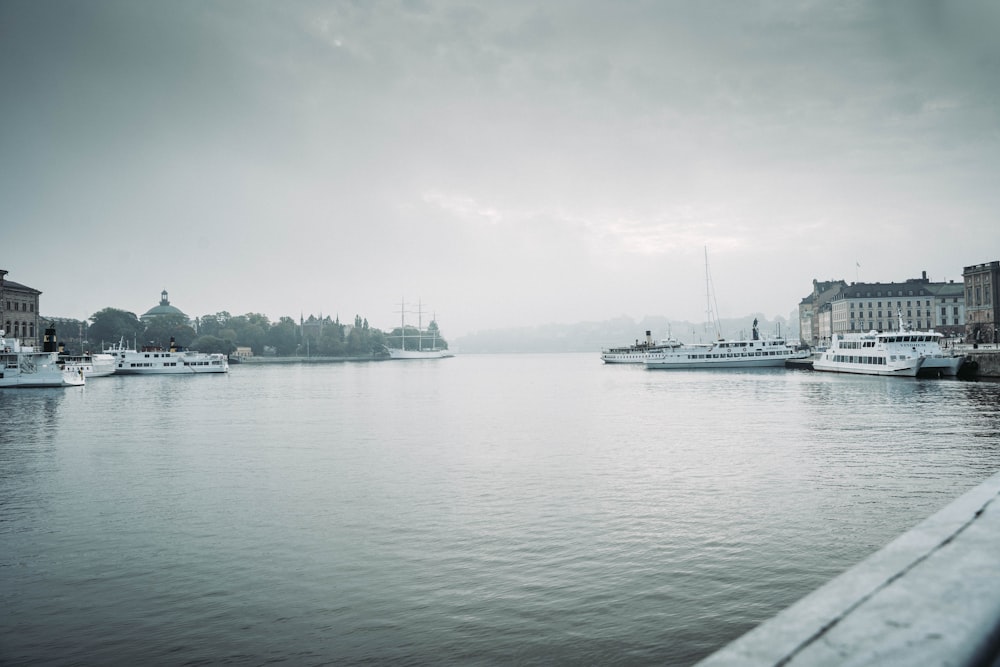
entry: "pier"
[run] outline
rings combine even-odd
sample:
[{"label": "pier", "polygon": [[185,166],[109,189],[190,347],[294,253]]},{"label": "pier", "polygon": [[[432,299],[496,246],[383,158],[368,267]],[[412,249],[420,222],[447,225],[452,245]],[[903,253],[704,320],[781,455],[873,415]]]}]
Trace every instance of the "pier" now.
[{"label": "pier", "polygon": [[982,345],[977,348],[970,346],[962,350],[976,366],[976,376],[987,378],[1000,378],[1000,348],[996,345]]},{"label": "pier", "polygon": [[698,667],[746,667],[815,665],[997,665],[1000,659],[1000,474],[996,474],[843,574],[701,662]]}]

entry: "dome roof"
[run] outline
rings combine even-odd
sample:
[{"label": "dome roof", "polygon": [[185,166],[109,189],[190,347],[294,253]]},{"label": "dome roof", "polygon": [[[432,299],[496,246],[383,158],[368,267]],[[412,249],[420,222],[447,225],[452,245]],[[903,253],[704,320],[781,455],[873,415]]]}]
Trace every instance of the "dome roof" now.
[{"label": "dome roof", "polygon": [[151,308],[139,318],[144,320],[153,317],[167,315],[179,315],[185,318],[188,318],[183,312],[169,303],[167,290],[161,291],[161,299],[159,305]]}]

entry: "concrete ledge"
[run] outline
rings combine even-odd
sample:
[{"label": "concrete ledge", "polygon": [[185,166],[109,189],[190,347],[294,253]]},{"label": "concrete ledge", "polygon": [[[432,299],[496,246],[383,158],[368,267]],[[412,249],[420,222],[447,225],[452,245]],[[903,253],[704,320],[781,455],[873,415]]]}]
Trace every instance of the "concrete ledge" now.
[{"label": "concrete ledge", "polygon": [[784,665],[994,665],[1000,658],[1000,476],[997,474],[835,579],[698,664],[702,667]]}]

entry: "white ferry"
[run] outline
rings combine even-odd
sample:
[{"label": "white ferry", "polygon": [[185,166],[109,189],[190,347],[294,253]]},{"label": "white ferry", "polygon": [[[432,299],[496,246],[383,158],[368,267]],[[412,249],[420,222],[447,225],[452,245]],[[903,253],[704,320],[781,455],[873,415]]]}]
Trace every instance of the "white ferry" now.
[{"label": "white ferry", "polygon": [[645,361],[646,369],[722,369],[776,367],[784,367],[786,360],[807,358],[810,353],[806,350],[800,350],[789,344],[783,338],[763,339],[759,335],[757,319],[753,324],[753,334],[751,340],[721,340],[707,344],[685,344],[667,349],[660,350]]},{"label": "white ferry", "polygon": [[899,330],[887,332],[870,331],[864,334],[854,333],[834,334],[832,345],[813,362],[813,370],[881,375],[899,375],[910,376],[923,375],[956,376],[965,359],[965,355],[944,352],[940,344],[943,335],[932,330],[924,331],[913,331],[904,326],[901,311],[898,315]]},{"label": "white ferry", "polygon": [[671,337],[660,341],[654,342],[651,335],[651,331],[647,330],[645,340],[641,342],[637,340],[632,346],[614,347],[602,350],[601,355],[602,361],[607,364],[640,364],[644,363],[653,355],[663,350],[681,347],[682,343]]},{"label": "white ferry", "polygon": [[139,350],[125,347],[124,341],[104,351],[115,358],[115,373],[126,375],[178,374],[207,373],[225,373],[230,370],[226,355],[218,353],[203,353],[178,349],[172,336],[169,349],[165,350],[159,346],[144,346]]},{"label": "white ferry", "polygon": [[85,384],[84,373],[66,371],[59,365],[54,340],[54,330],[47,328],[42,352],[35,350],[34,346],[23,346],[17,338],[7,338],[5,330],[0,330],[0,388],[7,387],[19,388],[34,387],[57,387],[80,386]]},{"label": "white ferry", "polygon": [[105,376],[113,374],[116,368],[116,358],[109,353],[86,353],[79,355],[66,354],[60,343],[60,350],[58,356],[58,364],[66,371],[76,373],[82,371],[84,376],[88,378]]},{"label": "white ferry", "polygon": [[872,331],[868,333],[841,333],[833,334],[830,346],[813,361],[813,370],[820,371],[874,375],[915,377],[920,370],[926,359],[914,348],[906,349],[893,339],[900,337],[898,332],[888,334]]}]

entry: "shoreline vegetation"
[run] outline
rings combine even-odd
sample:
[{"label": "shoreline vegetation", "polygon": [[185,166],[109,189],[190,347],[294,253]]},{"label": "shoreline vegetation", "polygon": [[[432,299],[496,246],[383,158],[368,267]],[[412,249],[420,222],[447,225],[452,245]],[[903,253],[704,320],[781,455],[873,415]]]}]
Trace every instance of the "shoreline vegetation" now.
[{"label": "shoreline vegetation", "polygon": [[[208,353],[217,352],[227,354],[238,363],[312,363],[379,360],[388,357],[386,348],[400,337],[400,327],[383,331],[370,325],[366,318],[355,316],[353,323],[342,322],[336,317],[282,317],[276,322],[261,314],[232,315],[225,311],[188,320],[185,316],[172,314],[140,319],[133,313],[113,308],[105,308],[84,321],[59,318],[44,318],[57,328],[58,338],[70,352],[97,351],[122,340],[144,345],[153,344],[166,345],[172,336],[179,346]],[[424,334],[431,333],[445,349],[466,354],[487,353],[533,353],[596,352],[607,347],[630,344],[645,337],[646,330],[657,340],[671,335],[686,342],[702,342],[714,337],[701,323],[673,320],[664,316],[646,316],[637,321],[626,315],[604,320],[493,329],[473,332],[448,341],[432,320]],[[753,319],[759,319],[761,332],[766,338],[780,334],[790,340],[798,339],[797,321],[793,317],[769,319],[761,313],[752,313],[744,317],[722,320],[720,324],[726,338],[750,331]],[[418,346],[417,328],[407,325],[405,339],[409,350]],[[250,356],[239,355],[239,348],[250,348]]]}]

